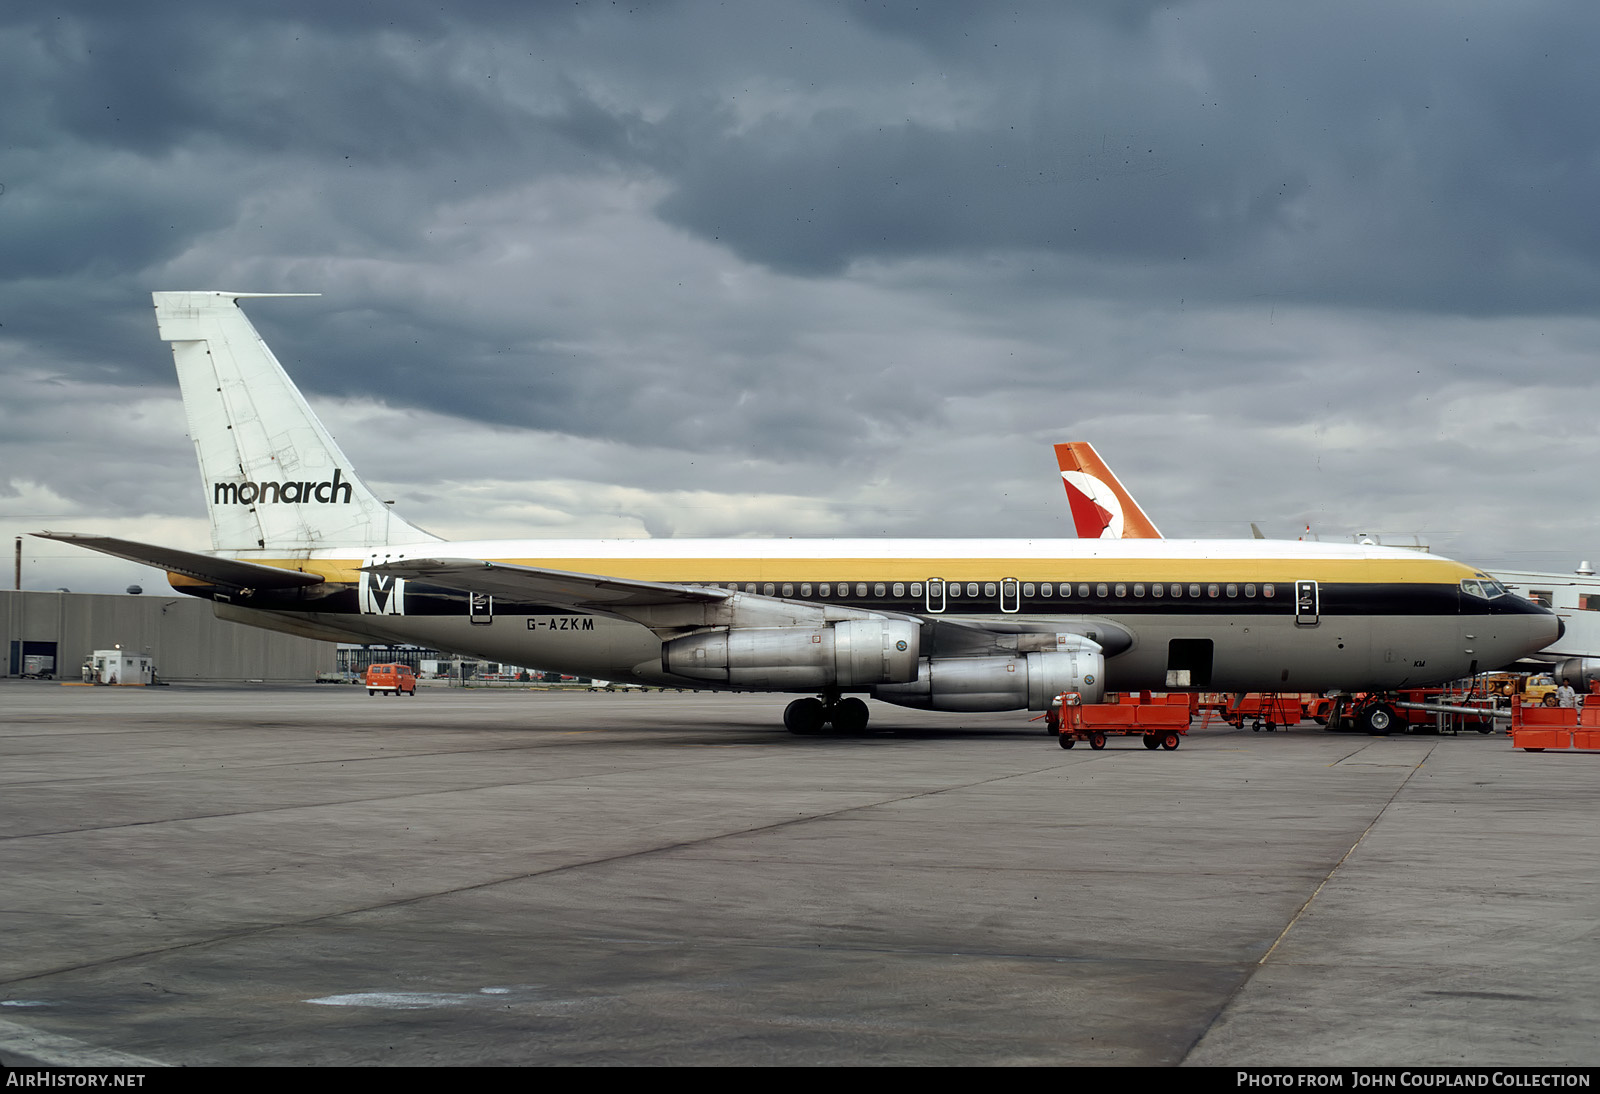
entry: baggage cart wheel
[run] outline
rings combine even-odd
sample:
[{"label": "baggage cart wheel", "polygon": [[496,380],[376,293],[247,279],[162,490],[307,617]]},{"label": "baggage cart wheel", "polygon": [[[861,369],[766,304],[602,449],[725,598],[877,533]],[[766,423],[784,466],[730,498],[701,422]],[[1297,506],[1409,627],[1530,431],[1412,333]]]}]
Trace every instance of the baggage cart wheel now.
[{"label": "baggage cart wheel", "polygon": [[1106,742],[1106,738],[1104,734],[1100,732],[1092,732],[1089,736],[1089,742],[1091,749],[1098,750],[1104,749]]},{"label": "baggage cart wheel", "polygon": [[1161,747],[1167,750],[1174,750],[1179,747],[1180,737],[1176,732],[1168,732],[1161,740]]},{"label": "baggage cart wheel", "polygon": [[1074,738],[1068,734],[1063,733],[1059,735],[1058,741],[1062,749],[1071,749],[1076,742]]},{"label": "baggage cart wheel", "polygon": [[1150,750],[1157,750],[1160,746],[1160,740],[1157,736],[1150,734],[1145,734],[1142,739],[1144,746]]}]

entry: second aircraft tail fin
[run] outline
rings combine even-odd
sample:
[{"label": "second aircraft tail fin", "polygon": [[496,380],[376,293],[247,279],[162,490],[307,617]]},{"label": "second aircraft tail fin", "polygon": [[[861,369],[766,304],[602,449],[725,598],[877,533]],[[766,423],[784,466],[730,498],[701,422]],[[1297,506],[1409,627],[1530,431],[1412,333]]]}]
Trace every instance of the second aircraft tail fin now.
[{"label": "second aircraft tail fin", "polygon": [[1054,446],[1078,538],[1162,538],[1161,534],[1088,442],[1070,442]]},{"label": "second aircraft tail fin", "polygon": [[296,294],[267,294],[197,291],[153,293],[159,336],[171,342],[190,432],[200,463],[215,549],[231,551],[254,550],[303,551],[318,548],[369,547],[437,539],[394,515],[355,474],[351,465],[237,304],[240,299]]}]

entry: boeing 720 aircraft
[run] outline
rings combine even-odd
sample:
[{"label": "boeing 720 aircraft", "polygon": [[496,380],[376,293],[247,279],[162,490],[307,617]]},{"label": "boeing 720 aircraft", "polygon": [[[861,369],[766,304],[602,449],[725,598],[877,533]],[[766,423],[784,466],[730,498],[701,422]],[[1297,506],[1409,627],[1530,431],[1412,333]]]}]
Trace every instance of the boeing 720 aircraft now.
[{"label": "boeing 720 aircraft", "polygon": [[239,308],[239,300],[274,295],[207,291],[154,293],[159,335],[171,342],[211,518],[213,552],[189,552],[83,533],[37,533],[164,569],[175,590],[212,600],[220,618],[331,640],[420,644],[530,666],[633,683],[798,693],[783,718],[793,732],[860,731],[869,719],[863,697],[934,711],[1043,710],[1061,692],[1076,691],[1091,703],[1109,689],[1364,690],[1443,681],[1513,660],[1556,637],[1557,619],[1458,562],[1391,548],[1270,541],[712,539],[444,541],[394,515],[361,480]]}]

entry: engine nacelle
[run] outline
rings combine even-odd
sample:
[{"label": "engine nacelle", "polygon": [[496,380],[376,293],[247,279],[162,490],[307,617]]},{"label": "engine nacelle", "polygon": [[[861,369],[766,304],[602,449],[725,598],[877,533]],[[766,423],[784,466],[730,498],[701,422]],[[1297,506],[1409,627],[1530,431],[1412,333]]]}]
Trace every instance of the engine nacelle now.
[{"label": "engine nacelle", "polygon": [[921,626],[913,621],[868,619],[843,621],[814,627],[718,628],[662,643],[662,668],[667,673],[692,679],[777,690],[809,690],[832,686],[859,687],[917,679]]},{"label": "engine nacelle", "polygon": [[874,686],[872,697],[891,703],[922,709],[962,712],[1002,711],[1019,709],[1048,710],[1055,696],[1063,692],[1078,692],[1085,702],[1099,702],[1104,690],[1104,653],[1099,647],[1086,641],[1077,649],[1030,653],[1023,656],[952,657],[924,659],[916,681]]},{"label": "engine nacelle", "polygon": [[1570,679],[1575,689],[1581,693],[1587,690],[1591,680],[1600,679],[1600,658],[1569,658],[1557,664],[1551,672],[1552,677],[1558,685],[1565,679]]}]

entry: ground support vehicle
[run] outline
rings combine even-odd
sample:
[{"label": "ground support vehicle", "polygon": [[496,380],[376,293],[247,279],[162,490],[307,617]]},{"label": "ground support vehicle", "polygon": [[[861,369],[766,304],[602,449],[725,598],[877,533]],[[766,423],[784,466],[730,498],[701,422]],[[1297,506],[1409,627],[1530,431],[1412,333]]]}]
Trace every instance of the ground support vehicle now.
[{"label": "ground support vehicle", "polygon": [[368,667],[363,683],[371,696],[380,693],[393,694],[405,694],[415,697],[417,682],[416,671],[406,664],[375,664]]},{"label": "ground support vehicle", "polygon": [[1513,746],[1528,752],[1557,751],[1600,751],[1600,704],[1590,704],[1583,709],[1526,705],[1517,697],[1512,698],[1510,734]]},{"label": "ground support vehicle", "polygon": [[1251,722],[1251,730],[1272,732],[1279,728],[1298,724],[1305,715],[1304,697],[1298,693],[1245,693],[1229,695],[1217,713],[1222,720],[1240,729],[1247,721]]},{"label": "ground support vehicle", "polygon": [[1362,693],[1330,696],[1317,700],[1310,712],[1312,719],[1332,730],[1353,730],[1371,735],[1388,735],[1395,732],[1418,733],[1454,733],[1466,728],[1487,734],[1492,730],[1494,721],[1509,719],[1509,713],[1496,696],[1431,687],[1402,689],[1391,693]]},{"label": "ground support vehicle", "polygon": [[1047,725],[1063,749],[1070,749],[1080,740],[1087,741],[1092,749],[1103,749],[1109,736],[1140,736],[1147,749],[1175,750],[1188,729],[1192,715],[1192,699],[1188,694],[1176,693],[1153,699],[1146,692],[1139,700],[1085,705],[1075,691],[1059,695],[1047,713]]}]

